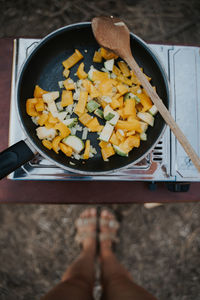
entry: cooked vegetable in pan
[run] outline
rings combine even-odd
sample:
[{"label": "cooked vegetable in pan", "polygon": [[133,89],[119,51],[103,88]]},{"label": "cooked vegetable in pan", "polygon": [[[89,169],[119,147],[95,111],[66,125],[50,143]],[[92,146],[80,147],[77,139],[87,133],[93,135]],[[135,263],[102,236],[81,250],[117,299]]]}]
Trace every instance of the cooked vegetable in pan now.
[{"label": "cooked vegetable in pan", "polygon": [[[98,63],[104,62],[104,67],[97,71],[92,64],[90,70],[86,72],[83,59],[84,57],[77,48],[75,52],[62,63],[64,67],[63,74],[64,80],[58,82],[61,92],[57,91],[49,92],[36,85],[34,92],[34,98],[27,99],[26,104],[26,110],[28,115],[32,117],[32,120],[37,126],[36,130],[38,138],[42,140],[42,144],[50,151],[54,151],[58,154],[61,150],[66,156],[85,160],[90,158],[97,154],[97,150],[93,146],[88,136],[88,132],[94,132],[98,140],[103,160],[107,162],[109,157],[116,154],[122,156],[128,156],[130,151],[136,147],[140,147],[140,141],[146,141],[148,137],[146,132],[149,125],[154,126],[154,116],[157,112],[157,110],[141,85],[139,81],[124,61],[120,61],[116,55],[100,47],[99,51],[94,52],[93,62]],[[70,79],[70,68],[79,63],[76,74],[77,76],[77,81]],[[81,138],[76,135],[77,131],[82,132]],[[149,81],[152,79],[147,77]]]}]

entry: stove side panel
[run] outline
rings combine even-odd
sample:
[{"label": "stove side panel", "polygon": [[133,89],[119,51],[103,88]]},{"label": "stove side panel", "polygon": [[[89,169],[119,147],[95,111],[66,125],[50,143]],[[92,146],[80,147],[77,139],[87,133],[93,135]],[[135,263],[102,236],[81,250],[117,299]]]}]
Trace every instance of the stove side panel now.
[{"label": "stove side panel", "polygon": [[[174,49],[170,51],[170,78],[173,83],[172,88],[172,93],[174,101],[173,103],[172,110],[176,121],[198,155],[200,154],[200,139],[199,135],[200,131],[200,123],[199,121],[200,107],[200,55],[199,48],[195,47],[182,47],[174,46]],[[177,181],[200,181],[200,175],[192,163],[182,147],[172,134],[172,173],[175,174]]]}]

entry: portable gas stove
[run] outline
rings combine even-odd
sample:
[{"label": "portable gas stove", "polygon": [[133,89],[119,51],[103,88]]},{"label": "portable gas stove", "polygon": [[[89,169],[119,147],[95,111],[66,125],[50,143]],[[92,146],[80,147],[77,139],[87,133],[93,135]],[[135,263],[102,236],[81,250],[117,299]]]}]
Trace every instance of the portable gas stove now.
[{"label": "portable gas stove", "polygon": [[[171,182],[195,182],[200,181],[200,175],[168,127],[167,127],[162,138],[152,152],[144,159],[137,164],[119,171],[104,175],[86,176],[74,173],[61,169],[42,157],[38,154],[35,158],[18,169],[7,177],[13,180],[89,180],[143,181],[156,182],[160,181]],[[196,47],[184,46],[178,46],[154,44],[149,44],[150,48],[157,54],[169,78],[171,90],[171,113],[174,118],[186,136],[198,155],[200,155],[200,139],[199,135],[200,129],[200,49]],[[20,69],[26,58],[38,43],[39,39],[19,39],[14,40],[13,68],[12,77],[12,84],[10,114],[9,146],[25,138],[24,134],[17,117],[15,104],[16,100],[16,82]]]}]

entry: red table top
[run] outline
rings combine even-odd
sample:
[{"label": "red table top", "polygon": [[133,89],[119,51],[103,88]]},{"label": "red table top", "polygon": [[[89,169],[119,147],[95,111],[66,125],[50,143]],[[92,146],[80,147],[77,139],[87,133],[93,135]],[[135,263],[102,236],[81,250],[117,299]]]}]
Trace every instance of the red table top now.
[{"label": "red table top", "polygon": [[[63,203],[70,204],[76,203],[95,204],[132,203],[157,202],[185,202],[200,201],[200,183],[192,183],[189,192],[185,193],[174,193],[168,191],[164,183],[157,183],[157,191],[150,191],[148,188],[148,183],[142,182],[105,182],[86,181],[82,182],[60,181],[13,181],[6,179],[0,180],[0,203]],[[11,68],[12,70],[12,59],[13,39],[0,39],[0,93],[1,97],[0,102],[0,138],[1,136],[0,151],[1,151],[7,147],[8,143],[9,114],[10,104]]]}]

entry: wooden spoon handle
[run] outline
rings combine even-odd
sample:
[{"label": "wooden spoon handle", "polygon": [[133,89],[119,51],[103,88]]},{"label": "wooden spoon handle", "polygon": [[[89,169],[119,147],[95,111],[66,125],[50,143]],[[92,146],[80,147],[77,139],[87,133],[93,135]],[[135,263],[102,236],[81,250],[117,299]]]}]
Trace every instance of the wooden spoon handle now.
[{"label": "wooden spoon handle", "polygon": [[137,77],[155,105],[165,121],[169,126],[176,137],[195,166],[200,173],[200,160],[198,156],[190,144],[188,140],[178,126],[158,95],[154,90],[151,85],[142,72],[139,67],[137,63],[133,57],[129,55],[128,57],[124,57],[125,62],[126,61]]}]

